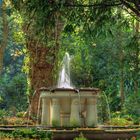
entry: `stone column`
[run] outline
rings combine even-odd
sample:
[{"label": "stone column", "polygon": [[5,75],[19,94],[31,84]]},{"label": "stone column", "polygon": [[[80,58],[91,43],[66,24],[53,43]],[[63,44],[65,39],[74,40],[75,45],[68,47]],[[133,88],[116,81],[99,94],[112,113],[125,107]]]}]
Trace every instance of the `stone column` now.
[{"label": "stone column", "polygon": [[97,124],[97,104],[96,106],[97,98],[95,97],[91,99],[87,99],[87,110],[86,121],[86,125],[91,127],[95,127]]},{"label": "stone column", "polygon": [[41,124],[46,126],[50,126],[50,100],[45,98],[42,98],[42,113]]},{"label": "stone column", "polygon": [[70,121],[70,126],[80,126],[80,122],[81,124],[80,119],[80,115],[79,112],[80,112],[79,108],[80,110],[79,105],[79,99],[77,98],[73,99],[72,98],[71,108]]},{"label": "stone column", "polygon": [[53,98],[52,100],[51,113],[51,124],[53,127],[60,126],[60,103],[59,99]]}]

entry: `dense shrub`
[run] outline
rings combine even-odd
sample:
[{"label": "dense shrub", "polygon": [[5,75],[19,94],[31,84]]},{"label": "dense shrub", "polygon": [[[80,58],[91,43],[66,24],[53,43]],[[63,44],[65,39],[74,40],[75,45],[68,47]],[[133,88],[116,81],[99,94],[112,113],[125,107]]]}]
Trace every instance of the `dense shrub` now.
[{"label": "dense shrub", "polygon": [[117,118],[112,118],[110,124],[116,126],[121,126],[132,125],[134,123],[132,121],[128,121],[128,120],[124,118],[116,117]]},{"label": "dense shrub", "polygon": [[17,113],[15,112],[26,110],[28,104],[27,103],[27,99],[26,90],[27,86],[26,77],[24,74],[17,74],[16,76],[11,79],[6,75],[3,76],[0,80],[0,96],[1,100],[0,103],[0,107],[4,109],[9,110],[9,115],[14,115]]},{"label": "dense shrub", "polygon": [[131,116],[133,120],[134,124],[140,124],[140,96],[138,95],[136,95],[132,94],[132,95],[128,97],[125,103],[124,110],[124,115],[127,114],[131,115]]},{"label": "dense shrub", "polygon": [[42,138],[40,139],[46,138],[46,140],[50,140],[52,137],[52,133],[50,132],[43,131],[35,129],[18,129],[14,131],[13,130],[12,134],[14,138]]},{"label": "dense shrub", "polygon": [[110,117],[111,113],[110,115],[111,111],[110,106],[108,98],[104,92],[102,92],[99,97],[98,100],[97,104],[98,118],[98,122],[103,124],[104,123],[109,121],[110,119]]},{"label": "dense shrub", "polygon": [[5,117],[7,116],[7,112],[4,110],[0,110],[0,124],[1,124],[5,125],[9,123],[8,122]]},{"label": "dense shrub", "polygon": [[47,132],[35,129],[18,129],[14,130],[11,134],[11,132],[0,132],[0,138],[4,139],[7,138],[13,138],[18,140],[21,139],[36,139],[47,140],[51,140],[52,138],[52,134],[51,132]]}]

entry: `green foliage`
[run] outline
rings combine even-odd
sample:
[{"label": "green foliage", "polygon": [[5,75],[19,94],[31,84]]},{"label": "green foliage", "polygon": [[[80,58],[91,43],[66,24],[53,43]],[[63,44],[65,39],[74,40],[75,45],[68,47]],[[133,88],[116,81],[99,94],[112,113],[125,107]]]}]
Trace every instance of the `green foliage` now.
[{"label": "green foliage", "polygon": [[116,117],[117,118],[112,118],[110,122],[110,125],[117,126],[122,126],[133,125],[133,122],[132,121],[128,121],[128,120],[124,118]]},{"label": "green foliage", "polygon": [[87,140],[89,139],[85,138],[83,134],[81,132],[80,135],[77,137],[73,139],[76,140]]},{"label": "green foliage", "polygon": [[140,132],[139,130],[136,134],[138,139],[139,140],[140,138]]},{"label": "green foliage", "polygon": [[68,32],[71,33],[74,31],[73,25],[66,25],[64,29],[64,31],[68,33]]},{"label": "green foliage", "polygon": [[1,124],[5,125],[9,123],[8,122],[5,117],[9,114],[4,110],[0,110],[0,124]]},{"label": "green foliage", "polygon": [[52,125],[53,127],[57,127],[60,126],[60,122],[57,120],[52,120]]},{"label": "green foliage", "polygon": [[73,119],[71,120],[70,121],[70,126],[72,127],[76,127],[80,126],[80,124],[77,120]]},{"label": "green foliage", "polygon": [[124,110],[124,114],[131,114],[133,121],[135,124],[140,124],[140,107],[139,109],[140,103],[140,96],[138,95],[134,95],[134,94],[130,96],[129,96],[126,101],[125,103]]},{"label": "green foliage", "polygon": [[23,125],[24,124],[22,120],[17,120],[19,119],[16,120],[14,125]]},{"label": "green foliage", "polygon": [[13,135],[11,133],[5,132],[7,133],[3,132],[0,132],[0,138],[4,139],[7,138],[13,138]]},{"label": "green foliage", "polygon": [[[77,87],[98,87],[103,91],[104,91],[108,99],[108,103],[107,104],[103,96],[100,98],[99,115],[101,115],[102,123],[108,119],[108,104],[111,111],[114,112],[122,109],[121,107],[120,80],[124,79],[123,86],[125,99],[124,112],[120,116],[130,114],[131,118],[138,123],[139,121],[139,110],[140,102],[139,96],[133,95],[136,91],[136,81],[138,86],[140,85],[139,74],[139,33],[135,34],[134,31],[135,30],[134,23],[135,19],[122,9],[119,5],[118,1],[112,0],[113,1],[97,0],[83,1],[77,0],[73,1],[59,0],[55,1],[51,0],[47,1],[41,0],[28,0],[24,1],[18,0],[10,0],[11,4],[10,7],[12,12],[8,18],[10,31],[8,45],[5,52],[4,63],[4,71],[0,81],[0,107],[8,110],[15,115],[17,111],[24,111],[27,107],[27,98],[26,91],[33,92],[27,89],[27,82],[29,87],[30,86],[26,76],[22,71],[23,65],[27,75],[29,74],[29,69],[28,65],[30,60],[29,56],[24,58],[27,52],[23,44],[27,44],[34,40],[38,42],[40,46],[44,44],[49,48],[47,53],[54,53],[59,60],[58,64],[59,66],[65,51],[68,51],[72,55],[71,68],[71,77],[73,84]],[[63,33],[60,40],[56,44],[56,36],[59,36],[56,27],[58,21],[58,25],[64,25]],[[52,63],[52,57],[46,57],[48,63]],[[2,32],[2,26],[0,26],[0,41],[2,37],[1,30]],[[38,55],[37,47],[32,49],[36,51],[36,58]],[[133,2],[129,4],[135,8],[136,8]],[[2,20],[0,16],[0,25],[2,25]],[[121,55],[123,55],[123,59],[121,60]],[[25,60],[25,65],[23,64],[23,60]],[[87,6],[85,5],[95,5],[93,6]],[[54,121],[54,125],[58,124]],[[58,50],[60,54],[57,54]],[[16,115],[20,117],[20,114]],[[120,74],[123,73],[123,76]],[[31,53],[29,49],[29,53]]]},{"label": "green foliage", "polygon": [[107,101],[109,101],[108,98],[105,93],[102,92],[98,99],[97,105],[98,115],[98,119],[99,123],[102,123],[100,124],[110,121],[110,116],[111,118],[110,114],[111,115],[109,102]]},{"label": "green foliage", "polygon": [[52,136],[51,132],[48,132],[35,129],[16,129],[18,130],[14,130],[12,133],[13,137],[16,138],[36,138],[49,140],[53,137]]},{"label": "green foliage", "polygon": [[0,138],[4,138],[2,139],[6,138],[19,139],[36,139],[51,140],[52,138],[52,134],[51,132],[41,131],[43,130],[31,129],[18,129],[14,130],[11,134],[11,132],[0,132]]},{"label": "green foliage", "polygon": [[0,110],[0,118],[2,118],[6,117],[7,113],[5,110]]},{"label": "green foliage", "polygon": [[[120,82],[122,77],[124,80],[123,86],[124,88],[124,95],[128,104],[127,109],[132,103],[132,106],[139,106],[140,104],[139,102],[130,101],[129,97],[134,93],[134,82],[136,81],[140,82],[138,79],[139,73],[134,67],[138,62],[139,59],[136,58],[136,51],[139,47],[139,43],[137,41],[133,36],[134,32],[132,27],[133,23],[132,17],[128,16],[127,18],[122,12],[114,8],[113,11],[114,11],[113,16],[114,14],[114,21],[117,22],[112,25],[112,19],[111,22],[106,20],[105,24],[101,26],[98,25],[97,30],[94,25],[90,22],[83,27],[82,22],[80,26],[74,28],[74,33],[68,34],[64,33],[62,37],[62,47],[60,51],[61,55],[63,56],[64,51],[68,51],[72,55],[71,66],[71,76],[72,82],[75,87],[99,87],[103,91],[104,91],[108,99],[108,103],[107,104],[104,95],[99,100],[99,117],[101,122],[107,121],[109,119],[108,110],[108,105],[109,103],[110,112],[119,111],[121,110],[121,105]],[[128,110],[126,114],[137,114],[138,110],[133,113]],[[120,58],[121,52],[124,57],[122,61]],[[135,110],[135,108],[131,106],[130,110]],[[120,75],[123,68],[123,77]],[[123,66],[120,66],[122,62]]]},{"label": "green foliage", "polygon": [[0,81],[0,90],[1,88],[0,95],[2,99],[3,99],[1,103],[0,104],[1,107],[6,109],[10,109],[8,110],[12,112],[10,113],[15,113],[17,111],[22,111],[26,109],[27,105],[26,87],[26,78],[24,74],[19,74],[18,76],[17,74],[14,78],[10,79],[9,78],[7,75],[4,75],[2,79]]},{"label": "green foliage", "polygon": [[25,112],[19,112],[15,115],[20,118],[24,117]]}]

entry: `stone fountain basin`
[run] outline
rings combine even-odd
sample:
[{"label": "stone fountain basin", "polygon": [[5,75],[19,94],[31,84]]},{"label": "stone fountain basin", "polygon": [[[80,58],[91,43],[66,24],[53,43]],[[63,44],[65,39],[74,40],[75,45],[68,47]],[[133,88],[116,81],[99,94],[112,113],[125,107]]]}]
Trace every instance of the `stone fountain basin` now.
[{"label": "stone fountain basin", "polygon": [[51,100],[51,99],[55,98],[59,99],[61,108],[61,111],[65,113],[70,113],[70,111],[71,103],[72,99],[77,98],[79,99],[81,107],[81,111],[84,111],[84,107],[87,101],[85,100],[90,99],[92,98],[96,100],[100,91],[98,88],[82,88],[78,89],[70,88],[55,88],[51,89],[45,88],[44,89],[40,89],[41,93],[40,98],[47,98]]},{"label": "stone fountain basin", "polygon": [[[61,120],[59,127],[60,126],[70,126],[70,122],[74,123],[78,123],[78,126],[86,126],[86,122],[84,121],[87,121],[87,125],[90,126],[97,125],[97,113],[96,104],[98,95],[100,91],[98,88],[82,88],[78,89],[70,88],[52,88],[54,89],[42,88],[44,89],[40,89],[41,95],[40,93],[40,97],[43,101],[43,102],[42,106],[43,110],[42,116],[44,116],[42,119],[42,124],[46,124],[45,123],[50,126],[52,126],[53,119],[54,120],[56,121]],[[48,118],[47,122],[46,120],[45,122],[45,118]],[[47,115],[48,113],[49,117]],[[49,109],[44,109],[47,108]],[[44,112],[47,111],[46,113]],[[58,115],[58,119],[57,117]],[[59,118],[60,116],[60,120]]]}]

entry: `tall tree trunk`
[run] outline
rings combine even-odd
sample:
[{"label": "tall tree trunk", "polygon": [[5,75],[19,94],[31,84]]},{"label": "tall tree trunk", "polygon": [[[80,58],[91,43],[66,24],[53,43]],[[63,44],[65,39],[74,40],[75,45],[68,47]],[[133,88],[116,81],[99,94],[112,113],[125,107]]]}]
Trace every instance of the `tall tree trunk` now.
[{"label": "tall tree trunk", "polygon": [[29,40],[27,42],[27,49],[29,53],[30,61],[29,66],[30,70],[29,68],[30,89],[34,92],[30,97],[31,104],[30,108],[31,114],[32,115],[36,117],[37,116],[37,112],[39,99],[40,94],[38,90],[39,89],[42,87],[50,87],[54,86],[54,70],[57,59],[57,54],[59,50],[59,38],[63,27],[63,23],[56,16],[55,26],[51,34],[53,34],[54,35],[50,37],[55,41],[54,47],[50,47],[50,48],[46,46],[38,40],[33,40],[35,39]]},{"label": "tall tree trunk", "polygon": [[[122,38],[122,28],[119,28],[121,29],[117,31],[117,42],[119,50],[119,56],[118,54],[119,59],[118,57],[119,62],[119,66],[120,68],[119,67],[120,79],[119,83],[120,89],[119,90],[121,102],[121,110],[123,108],[125,99],[124,83],[124,52]],[[117,10],[118,15],[122,14],[122,10],[120,9]]]},{"label": "tall tree trunk", "polygon": [[55,58],[54,57],[53,55],[50,56],[48,48],[35,41],[31,41],[29,42],[28,42],[27,46],[29,53],[30,60],[29,67],[30,68],[29,72],[30,86],[29,88],[34,92],[31,96],[30,98],[31,104],[31,114],[36,116],[37,112],[39,98],[40,94],[38,90],[39,88],[44,87],[49,87],[53,85],[53,69],[54,67],[53,62],[54,64],[53,60],[52,63],[48,62],[46,58],[49,57]]},{"label": "tall tree trunk", "polygon": [[139,72],[139,52],[140,54],[139,47],[139,30],[140,26],[139,21],[136,21],[135,28],[135,32],[136,36],[137,46],[134,47],[136,47],[135,58],[135,64],[134,68],[135,70],[134,75],[135,73],[134,78],[135,76],[134,81],[134,93],[137,94],[138,94],[138,86]]},{"label": "tall tree trunk", "polygon": [[2,23],[3,27],[2,30],[2,40],[0,44],[0,75],[1,75],[3,68],[3,62],[4,52],[7,45],[8,39],[8,24],[6,10],[6,5],[4,1],[3,0],[2,9]]}]

